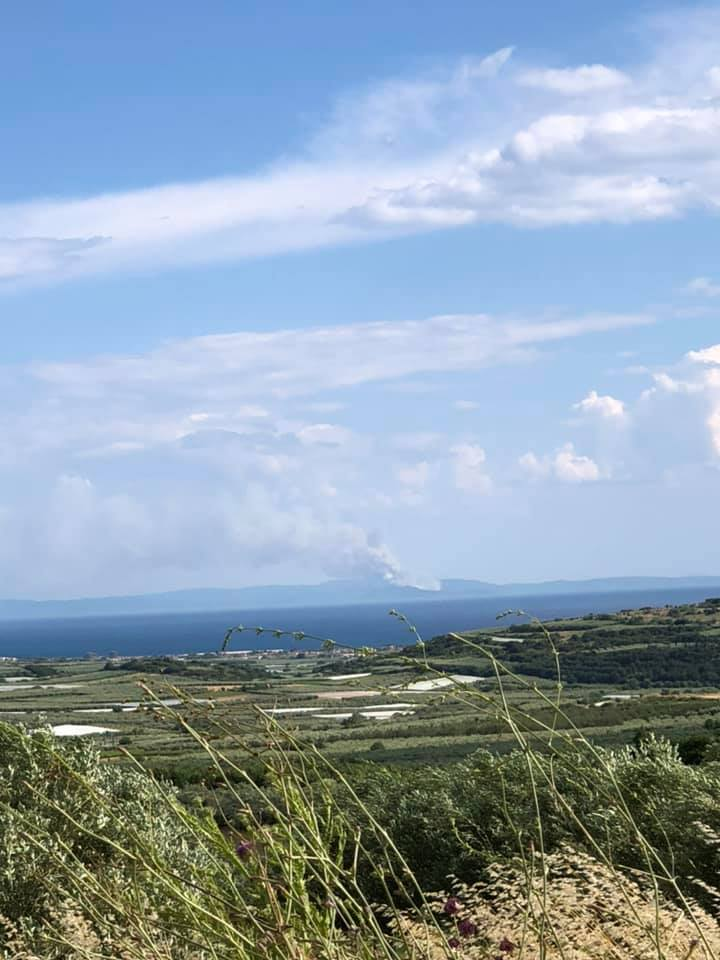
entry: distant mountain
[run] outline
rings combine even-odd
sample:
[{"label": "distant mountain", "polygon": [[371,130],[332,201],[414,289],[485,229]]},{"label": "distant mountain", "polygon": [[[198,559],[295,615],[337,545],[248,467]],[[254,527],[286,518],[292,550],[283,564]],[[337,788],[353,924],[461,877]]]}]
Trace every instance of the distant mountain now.
[{"label": "distant mountain", "polygon": [[380,579],[334,580],[314,585],[262,586],[233,589],[196,589],[141,595],[44,601],[0,599],[0,619],[27,619],[214,611],[229,610],[233,611],[379,603],[398,605],[407,602],[431,602],[451,599],[508,598],[561,595],[663,591],[686,589],[707,590],[707,595],[720,595],[720,576],[696,577],[616,577],[574,581],[560,580],[530,583],[498,584],[474,580],[450,579],[441,581],[439,589],[429,590],[400,585]]}]

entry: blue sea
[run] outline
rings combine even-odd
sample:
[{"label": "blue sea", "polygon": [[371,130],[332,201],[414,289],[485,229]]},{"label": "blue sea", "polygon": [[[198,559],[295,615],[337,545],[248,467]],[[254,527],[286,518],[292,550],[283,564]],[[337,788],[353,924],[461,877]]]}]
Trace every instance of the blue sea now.
[{"label": "blue sea", "polygon": [[[23,657],[77,657],[92,653],[104,656],[114,652],[120,655],[145,655],[206,652],[220,649],[226,629],[237,624],[304,632],[354,646],[412,643],[413,637],[405,626],[389,615],[387,605],[366,604],[345,606],[187,613],[0,621],[0,656]],[[523,610],[542,619],[581,615],[592,612],[612,612],[624,608],[693,602],[705,599],[707,588],[676,590],[600,593],[428,601],[405,604],[402,611],[426,640],[438,634],[494,625],[498,614],[510,607]],[[231,649],[299,648],[300,644],[291,638],[280,640],[269,634],[257,635],[250,629],[233,638]],[[316,648],[318,644],[308,640],[302,642],[306,649]],[[509,624],[523,620],[508,618],[501,623]]]}]

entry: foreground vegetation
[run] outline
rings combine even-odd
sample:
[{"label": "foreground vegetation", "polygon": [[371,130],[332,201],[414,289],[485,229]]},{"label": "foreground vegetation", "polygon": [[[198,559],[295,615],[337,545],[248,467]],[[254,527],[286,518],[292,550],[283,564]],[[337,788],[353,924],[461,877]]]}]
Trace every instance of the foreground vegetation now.
[{"label": "foreground vegetation", "polygon": [[[503,633],[477,632],[414,645],[406,650],[329,664],[321,656],[249,661],[195,662],[53,663],[41,687],[30,663],[8,665],[14,707],[28,711],[0,724],[0,940],[6,957],[194,958],[303,958],[389,958],[598,957],[719,958],[720,766],[714,750],[717,704],[710,690],[642,692],[614,704],[609,691],[515,670],[518,648]],[[59,739],[47,731],[79,710],[110,710],[103,718],[116,732],[90,739]],[[564,666],[563,629],[532,624],[523,636],[544,647],[555,668]],[[457,737],[464,743],[460,758],[436,756]],[[198,780],[171,776],[191,763],[198,765]],[[408,754],[428,740],[429,763]]]}]

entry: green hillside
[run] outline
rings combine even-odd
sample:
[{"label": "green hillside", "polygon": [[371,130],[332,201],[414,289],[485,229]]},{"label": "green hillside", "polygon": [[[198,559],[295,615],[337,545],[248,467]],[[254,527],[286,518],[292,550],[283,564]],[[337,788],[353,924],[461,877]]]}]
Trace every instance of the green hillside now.
[{"label": "green hillside", "polygon": [[[525,675],[548,678],[556,676],[556,666],[549,639],[561,656],[563,681],[573,684],[614,684],[644,687],[652,686],[677,687],[720,685],[720,598],[714,598],[702,603],[624,611],[614,614],[591,614],[575,619],[518,624],[501,630],[481,630],[435,638],[428,643],[425,652],[429,658],[467,659],[474,653],[463,640],[467,640],[494,652],[516,671]],[[418,657],[418,649],[408,649],[408,655]]]}]

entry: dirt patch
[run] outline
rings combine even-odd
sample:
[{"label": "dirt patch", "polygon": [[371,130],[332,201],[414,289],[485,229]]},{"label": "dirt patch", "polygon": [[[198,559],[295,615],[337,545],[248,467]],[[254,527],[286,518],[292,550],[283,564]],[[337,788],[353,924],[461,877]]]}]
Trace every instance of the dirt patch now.
[{"label": "dirt patch", "polygon": [[676,699],[712,699],[710,700],[720,699],[720,691],[715,692],[708,692],[700,693],[690,692],[683,694],[676,694],[672,696]]}]

